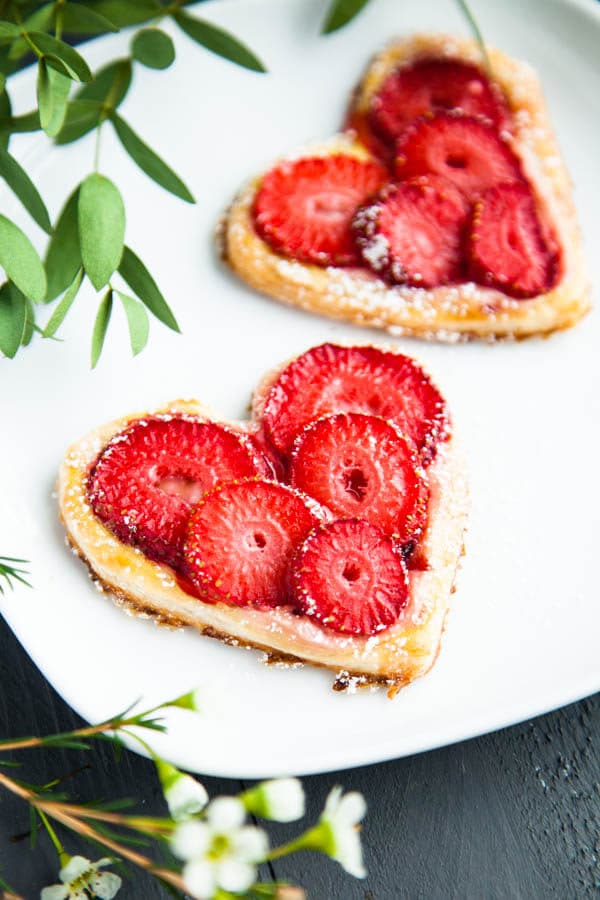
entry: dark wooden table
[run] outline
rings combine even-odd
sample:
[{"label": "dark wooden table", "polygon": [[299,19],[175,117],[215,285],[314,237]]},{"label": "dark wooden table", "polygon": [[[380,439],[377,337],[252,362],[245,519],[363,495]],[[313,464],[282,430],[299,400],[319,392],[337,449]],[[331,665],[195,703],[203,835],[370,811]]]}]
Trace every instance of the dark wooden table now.
[{"label": "dark wooden table", "polygon": [[[311,900],[551,900],[570,900],[600,896],[600,694],[556,712],[491,735],[399,761],[305,779],[310,815],[316,816],[330,787],[336,783],[364,792],[370,808],[363,832],[369,877],[362,883],[345,875],[334,862],[313,854],[302,854],[277,863],[275,874],[304,885]],[[26,763],[19,777],[37,784],[82,769],[69,780],[68,788],[73,800],[131,796],[141,799],[145,814],[160,813],[165,809],[151,763],[129,752],[116,765],[111,747],[98,745],[94,753],[53,750],[20,754]],[[79,719],[50,688],[6,626],[0,620],[0,737],[63,731],[77,726]],[[0,796],[0,874],[28,899],[39,897],[40,888],[57,880],[56,854],[43,833],[33,853],[22,835],[29,830],[28,811],[19,799]],[[169,896],[150,878],[137,874],[118,894],[125,900],[149,900]],[[205,782],[210,794],[238,791],[239,783],[207,777]],[[273,842],[290,836],[295,826],[275,826],[270,829]],[[97,858],[97,853],[73,839],[67,849]]]}]

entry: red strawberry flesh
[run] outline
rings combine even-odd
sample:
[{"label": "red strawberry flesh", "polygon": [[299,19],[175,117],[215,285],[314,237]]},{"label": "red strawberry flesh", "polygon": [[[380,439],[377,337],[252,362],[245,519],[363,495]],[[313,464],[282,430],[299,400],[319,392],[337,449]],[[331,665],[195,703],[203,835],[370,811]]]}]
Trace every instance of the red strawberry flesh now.
[{"label": "red strawberry flesh", "polygon": [[449,113],[442,113],[432,117],[419,119],[405,129],[397,144],[396,173],[399,178],[405,180],[419,175],[434,174],[446,178],[464,193],[468,200],[473,201],[482,195],[487,189],[500,183],[522,181],[523,177],[519,160],[507,142],[501,138],[492,126],[473,117],[459,116]]},{"label": "red strawberry flesh", "polygon": [[404,129],[412,120],[427,114],[451,111],[473,117],[483,117],[497,129],[505,128],[510,120],[505,101],[498,86],[490,81],[477,66],[455,59],[426,59],[396,69],[388,76],[372,99],[369,114],[369,120],[374,132],[392,146]]},{"label": "red strawberry flesh", "polygon": [[386,534],[403,544],[419,535],[422,530],[426,509],[425,475],[418,463],[414,448],[404,439],[395,426],[381,418],[353,413],[341,413],[315,422],[302,432],[295,442],[291,465],[291,484],[313,497],[339,518],[363,518],[382,529]]},{"label": "red strawberry flesh", "polygon": [[388,628],[396,622],[408,601],[409,591],[406,569],[400,554],[396,552],[391,541],[375,526],[363,520],[343,519],[319,528],[310,534],[295,558],[292,578],[293,592],[296,605],[304,614],[317,620],[326,627],[339,633],[365,636],[374,635]]},{"label": "red strawberry flesh", "polygon": [[341,154],[319,157],[308,157],[281,163],[265,175],[255,198],[254,219],[257,232],[275,251],[303,262],[324,266],[345,266],[358,264],[357,255],[350,226],[355,210],[382,186],[388,174],[379,163]]},{"label": "red strawberry flesh", "polygon": [[557,253],[550,248],[544,237],[536,209],[535,200],[530,189],[525,184],[510,184],[491,188],[475,206],[469,244],[471,257],[470,268],[472,277],[481,284],[494,287],[516,298],[530,298],[549,291],[556,282],[559,267]]},{"label": "red strawberry flesh", "polygon": [[204,496],[190,516],[185,544],[186,572],[201,594],[211,601],[220,601],[239,606],[272,606],[286,602],[289,564],[295,550],[319,521],[313,507],[297,492],[291,488],[272,481],[250,480],[222,484]]},{"label": "red strawberry flesh", "polygon": [[392,283],[405,283],[412,286],[430,288],[458,281],[462,273],[465,225],[467,218],[467,206],[462,194],[452,183],[438,176],[426,175],[401,183],[389,185],[370,203],[357,212],[353,224],[361,254],[366,265]]},{"label": "red strawberry flesh", "polygon": [[449,436],[449,425],[444,400],[423,370],[409,357],[371,347],[345,347],[332,344],[323,344],[308,351],[295,359],[281,372],[267,393],[263,410],[263,423],[267,436],[280,453],[288,454],[296,436],[315,419],[341,412],[356,412],[390,419],[416,447],[423,463],[433,459],[437,442]]},{"label": "red strawberry flesh", "polygon": [[237,478],[258,477],[265,472],[264,464],[246,437],[223,425],[180,416],[159,416],[135,421],[112,439],[99,456],[90,474],[88,485],[90,503],[95,514],[121,541],[139,547],[150,559],[177,567],[181,560],[182,543],[191,506],[219,481]]}]

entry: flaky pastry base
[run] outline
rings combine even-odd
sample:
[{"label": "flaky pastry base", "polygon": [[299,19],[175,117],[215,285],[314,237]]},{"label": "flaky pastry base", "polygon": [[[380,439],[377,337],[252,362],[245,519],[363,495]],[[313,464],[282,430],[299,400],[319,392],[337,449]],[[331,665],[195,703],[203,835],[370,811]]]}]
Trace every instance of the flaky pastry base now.
[{"label": "flaky pastry base", "polygon": [[[590,310],[590,291],[570,179],[554,135],[539,79],[529,65],[488,47],[494,77],[504,91],[516,125],[511,142],[536,193],[542,210],[552,224],[562,250],[562,269],[559,281],[551,291],[528,300],[516,300],[496,290],[471,283],[427,289],[404,286],[391,286],[366,269],[331,267],[325,268],[298,262],[275,253],[256,233],[251,209],[262,178],[254,178],[236,197],[221,224],[218,235],[223,259],[240,278],[260,292],[314,313],[386,330],[391,334],[449,341],[479,338],[490,340],[546,335],[572,326]],[[391,43],[371,63],[354,94],[348,120],[360,121],[369,108],[370,100],[388,74],[398,66],[424,56],[458,57],[481,65],[480,47],[472,40],[441,35],[418,35]],[[321,155],[344,153],[367,159],[371,155],[359,138],[360,129],[339,134],[328,141],[290,156]]]}]

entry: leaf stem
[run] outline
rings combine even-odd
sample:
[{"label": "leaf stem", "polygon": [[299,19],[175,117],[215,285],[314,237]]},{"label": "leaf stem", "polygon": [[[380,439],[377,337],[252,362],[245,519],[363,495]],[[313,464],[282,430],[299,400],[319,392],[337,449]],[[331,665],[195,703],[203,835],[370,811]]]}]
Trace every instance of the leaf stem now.
[{"label": "leaf stem", "polygon": [[64,9],[64,0],[56,0],[55,5],[56,10],[55,25],[55,36],[57,40],[61,40],[62,36],[63,21]]},{"label": "leaf stem", "polygon": [[472,30],[478,44],[479,44],[487,74],[491,77],[493,74],[490,60],[481,30],[466,0],[457,0],[458,5],[466,18],[469,25]]},{"label": "leaf stem", "polygon": [[94,172],[98,173],[99,169],[100,145],[100,141],[103,122],[104,121],[100,121],[96,129],[96,137],[94,155]]}]

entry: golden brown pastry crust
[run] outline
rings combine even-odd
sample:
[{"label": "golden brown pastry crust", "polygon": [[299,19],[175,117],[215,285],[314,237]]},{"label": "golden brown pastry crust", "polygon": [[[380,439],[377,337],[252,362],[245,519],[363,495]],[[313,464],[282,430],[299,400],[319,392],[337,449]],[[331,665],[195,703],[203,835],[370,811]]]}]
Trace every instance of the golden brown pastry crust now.
[{"label": "golden brown pastry crust", "polygon": [[[151,615],[167,625],[192,625],[203,633],[232,644],[265,650],[272,662],[304,662],[334,670],[337,676],[335,685],[339,690],[353,680],[359,684],[386,684],[395,689],[428,672],[437,657],[449,603],[462,550],[467,511],[467,489],[463,463],[453,440],[441,445],[435,460],[428,469],[431,487],[428,524],[421,546],[429,568],[410,571],[411,599],[397,625],[371,638],[345,636],[328,631],[307,617],[297,616],[287,608],[265,611],[203,602],[182,591],[171,568],[150,561],[141,551],[118,540],[93,513],[87,499],[87,476],[102,447],[131,421],[149,414],[140,412],[101,426],[73,445],[64,458],[58,477],[59,510],[71,545],[87,565],[94,580],[137,613]],[[156,412],[208,416],[207,408],[195,401],[176,401]],[[254,395],[254,411],[261,409],[264,395],[277,372],[273,372],[262,381]],[[253,430],[251,421],[237,426]]]},{"label": "golden brown pastry crust", "polygon": [[[515,300],[498,291],[471,283],[427,289],[389,285],[365,270],[334,267],[322,268],[288,259],[274,252],[253,230],[252,206],[261,178],[254,178],[236,197],[222,224],[220,238],[223,258],[235,273],[258,291],[310,311],[362,325],[382,328],[392,334],[451,341],[474,338],[519,338],[549,334],[572,326],[590,310],[590,290],[572,193],[571,182],[554,135],[539,80],[528,64],[511,58],[496,49],[488,48],[494,78],[503,89],[514,118],[514,135],[510,139],[537,194],[542,210],[552,223],[563,251],[562,274],[554,290],[529,300]],[[482,64],[478,45],[472,40],[441,35],[418,35],[391,43],[371,63],[353,96],[351,116],[367,112],[371,97],[391,71],[422,56],[451,56]],[[370,153],[351,131],[292,156],[344,153],[366,158]]]}]

